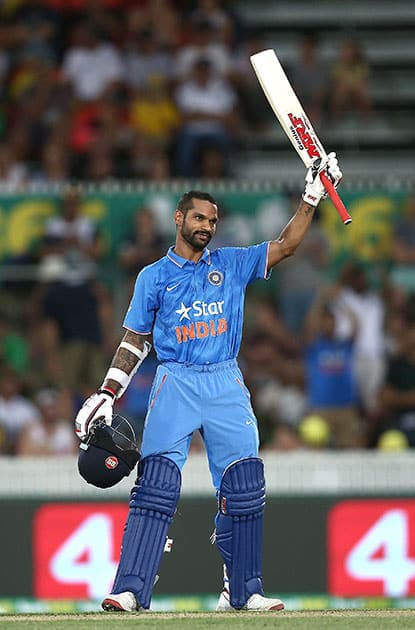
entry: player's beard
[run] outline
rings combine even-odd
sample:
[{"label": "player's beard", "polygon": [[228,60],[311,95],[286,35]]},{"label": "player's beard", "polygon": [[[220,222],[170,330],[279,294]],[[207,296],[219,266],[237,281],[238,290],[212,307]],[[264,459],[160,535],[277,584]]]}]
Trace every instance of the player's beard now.
[{"label": "player's beard", "polygon": [[[183,239],[196,251],[203,251],[210,241],[212,237],[212,234],[205,230],[196,230],[192,231],[187,227],[186,223],[186,219],[184,219],[180,232]],[[206,239],[201,239],[200,236],[201,234],[206,235]]]}]

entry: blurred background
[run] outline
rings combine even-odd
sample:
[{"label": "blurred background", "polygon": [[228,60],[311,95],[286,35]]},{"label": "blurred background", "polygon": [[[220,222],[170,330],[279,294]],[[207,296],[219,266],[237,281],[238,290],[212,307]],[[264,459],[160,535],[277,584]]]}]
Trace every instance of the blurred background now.
[{"label": "blurred background", "polygon": [[[296,256],[275,269],[269,282],[255,283],[247,293],[245,328],[240,361],[259,423],[268,484],[265,573],[267,591],[286,594],[288,608],[368,606],[374,597],[386,607],[415,605],[415,509],[413,476],[415,435],[415,135],[413,120],[415,97],[415,5],[409,0],[314,1],[122,0],[3,0],[0,5],[0,486],[2,527],[9,542],[5,558],[9,571],[0,578],[0,610],[22,611],[56,606],[89,609],[107,591],[113,577],[132,479],[105,494],[82,484],[76,472],[77,445],[72,421],[83,400],[99,386],[122,334],[121,324],[138,271],[161,256],[174,240],[173,210],[182,192],[191,188],[207,189],[218,199],[220,222],[213,246],[247,245],[276,237],[298,205],[304,182],[304,167],[272,114],[250,65],[249,56],[267,47],[274,48],[327,151],[336,150],[344,176],[340,193],[354,220],[344,228],[330,201],[321,202],[314,223]],[[211,609],[222,584],[219,554],[208,544],[216,508],[200,437],[194,435],[180,509],[173,527],[178,545],[164,561],[154,600],[159,609]],[[157,360],[151,353],[117,407],[141,429]]]}]

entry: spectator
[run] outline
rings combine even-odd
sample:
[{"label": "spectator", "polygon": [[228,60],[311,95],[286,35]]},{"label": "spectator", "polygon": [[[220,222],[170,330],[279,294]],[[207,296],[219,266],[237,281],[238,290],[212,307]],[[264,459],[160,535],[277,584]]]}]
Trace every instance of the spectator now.
[{"label": "spectator", "polygon": [[415,448],[415,326],[412,322],[407,325],[402,337],[399,352],[388,360],[385,380],[380,392],[380,399],[382,414],[382,421],[379,427],[379,431],[397,430],[403,433],[406,437],[410,446]]},{"label": "spectator", "polygon": [[131,236],[121,244],[120,249],[119,259],[121,266],[133,282],[142,268],[158,259],[162,254],[165,243],[163,237],[157,228],[153,214],[149,208],[143,206],[137,210],[134,217],[133,230]]},{"label": "spectator", "polygon": [[172,65],[168,54],[160,48],[157,42],[156,34],[150,30],[146,29],[134,34],[133,38],[130,39],[124,56],[125,78],[126,85],[130,87],[134,93],[137,90],[141,91],[155,78],[169,82],[172,76]]},{"label": "spectator", "polygon": [[326,284],[329,265],[329,242],[323,230],[317,221],[312,224],[304,240],[302,249],[297,252],[295,257],[285,262],[278,270],[278,300],[282,317],[285,324],[293,333],[300,335],[303,331],[304,321],[319,288]]},{"label": "spectator", "polygon": [[181,47],[177,54],[175,66],[177,71],[177,78],[185,82],[192,74],[197,61],[202,58],[209,61],[213,77],[226,77],[232,71],[232,57],[229,50],[221,43],[215,40],[216,29],[214,24],[209,20],[204,19],[200,20],[195,20],[190,24],[191,32],[191,39],[189,43]]},{"label": "spectator", "polygon": [[0,314],[0,364],[7,366],[15,370],[18,375],[23,375],[28,371],[29,363],[29,354],[27,341],[25,337],[13,328],[13,321],[11,317]]},{"label": "spectator", "polygon": [[129,153],[128,168],[128,173],[129,177],[148,180],[147,179],[151,177],[155,163],[161,157],[167,158],[167,155],[160,150],[153,142],[144,136],[137,133],[133,138]]},{"label": "spectator", "polygon": [[292,66],[290,70],[290,77],[295,91],[302,105],[313,123],[317,124],[320,122],[324,109],[327,105],[327,101],[329,92],[329,75],[327,67],[319,55],[318,42],[315,35],[306,33],[301,39],[298,50],[298,57],[296,61]]},{"label": "spectator", "polygon": [[98,142],[93,145],[86,156],[85,173],[85,178],[96,183],[106,183],[114,181],[116,173],[115,153],[111,145],[105,142]]},{"label": "spectator", "polygon": [[40,168],[32,175],[31,180],[34,183],[38,183],[54,185],[58,185],[66,183],[70,178],[70,168],[68,151],[62,142],[50,142],[45,144],[41,152],[41,157]]},{"label": "spectator", "polygon": [[[356,336],[358,323],[354,314],[343,302],[341,305],[343,317],[349,321],[349,335],[339,338],[336,334],[336,317],[332,309],[333,289],[320,292],[307,315],[306,330],[305,367],[309,413],[326,421],[330,427],[331,445],[336,448],[356,448],[364,446],[364,429],[358,411],[358,397],[354,373],[353,352],[354,340]],[[337,303],[337,313],[341,309]]]},{"label": "spectator", "polygon": [[51,388],[43,388],[35,395],[35,401],[40,413],[39,421],[27,425],[21,432],[17,445],[16,454],[20,456],[38,456],[67,455],[77,453],[78,445],[72,429],[71,420],[74,414],[72,406],[67,399],[67,393],[58,391]]},{"label": "spectator", "polygon": [[69,260],[75,261],[79,265],[82,261],[86,264],[97,261],[101,258],[104,252],[104,243],[95,221],[81,213],[81,199],[79,193],[72,188],[63,197],[61,205],[61,213],[50,218],[45,225],[45,254],[58,255]]},{"label": "spectator", "polygon": [[218,39],[221,40],[225,39],[229,30],[232,29],[232,18],[231,16],[224,7],[222,0],[197,0],[196,7],[191,14],[191,20],[197,23],[203,22],[209,22],[218,34]]},{"label": "spectator", "polygon": [[15,454],[18,442],[22,432],[26,427],[39,421],[39,413],[36,407],[23,393],[23,382],[15,370],[10,367],[2,365],[0,369],[0,431],[3,437],[2,444],[2,451],[8,454]]},{"label": "spectator", "polygon": [[5,86],[8,74],[10,69],[11,63],[11,55],[9,49],[10,32],[6,24],[0,24],[0,94],[3,99],[5,92]]},{"label": "spectator", "polygon": [[223,154],[226,165],[226,172],[228,173],[230,155],[233,139],[233,133],[236,127],[236,95],[231,85],[223,79],[218,79],[213,76],[210,63],[205,57],[196,61],[193,70],[192,79],[183,82],[178,88],[176,95],[177,104],[182,116],[183,122],[177,140],[176,155],[174,167],[177,175],[187,177],[200,175],[200,164],[204,150],[214,147]]},{"label": "spectator", "polygon": [[301,449],[305,447],[298,430],[296,426],[282,423],[278,423],[275,427],[271,438],[261,446],[261,450],[278,451],[289,451]]},{"label": "spectator", "polygon": [[369,76],[369,67],[359,43],[352,39],[348,39],[343,42],[341,47],[338,59],[332,67],[331,110],[334,115],[350,112],[363,114],[367,117],[372,108],[368,82]]},{"label": "spectator", "polygon": [[114,95],[108,95],[100,99],[76,109],[73,114],[70,125],[70,141],[72,149],[79,155],[78,164],[75,170],[76,175],[80,178],[88,177],[88,163],[95,154],[108,153],[111,157],[111,167],[106,175],[114,177],[119,174],[115,164],[115,156],[126,150],[130,141],[131,131],[128,123],[126,107],[120,103]]},{"label": "spectator", "polygon": [[253,301],[248,300],[246,311],[246,324],[262,334],[267,335],[269,339],[274,341],[283,355],[287,357],[295,357],[299,355],[301,348],[298,337],[290,331],[270,298],[264,297],[259,300],[257,296]]},{"label": "spectator", "polygon": [[168,150],[170,146],[174,132],[177,130],[180,121],[178,112],[174,101],[169,94],[167,85],[161,76],[154,76],[143,85],[144,89],[136,93],[130,102],[130,121],[133,128],[136,132],[143,135],[150,141],[154,143],[160,148]]},{"label": "spectator", "polygon": [[40,0],[27,0],[22,3],[18,3],[15,11],[12,17],[12,21],[14,34],[14,42],[20,50],[27,48],[31,50],[43,50],[49,57],[55,57],[59,48],[62,23],[62,18],[60,14],[52,8],[45,6],[45,3]]},{"label": "spectator", "polygon": [[[125,33],[125,11],[123,10],[126,3],[125,0],[84,0],[82,15],[83,19],[91,23],[99,34],[101,40],[110,42],[116,44],[123,41]],[[134,0],[129,1],[134,2]]]},{"label": "spectator", "polygon": [[61,143],[67,139],[66,125],[70,104],[68,97],[68,88],[62,83],[56,63],[42,51],[33,51],[29,50],[21,54],[9,82],[9,93],[12,107],[8,121],[8,145],[13,147],[16,157],[31,162],[34,156],[39,160],[41,150],[48,141],[57,140]]},{"label": "spectator", "polygon": [[169,160],[167,156],[161,152],[157,153],[157,151],[153,156],[153,158],[149,166],[147,173],[147,178],[149,182],[159,182],[164,183],[170,178],[171,174],[170,164]]},{"label": "spectator", "polygon": [[210,179],[221,179],[226,177],[228,173],[227,169],[226,156],[217,148],[213,146],[209,147],[203,150],[200,163],[200,177]]},{"label": "spectator", "polygon": [[261,444],[266,447],[278,449],[293,448],[298,441],[296,433],[297,423],[306,410],[303,387],[304,383],[299,342],[284,325],[273,304],[266,298],[260,299],[256,296],[248,296],[245,321],[247,330],[242,348],[242,360],[245,379],[252,394],[254,407],[260,419]]},{"label": "spectator", "polygon": [[363,266],[359,263],[352,261],[343,266],[338,283],[342,286],[334,306],[336,317],[336,334],[343,339],[351,338],[351,321],[349,316],[344,314],[344,307],[353,313],[357,321],[357,331],[355,341],[354,362],[360,403],[365,414],[370,416],[376,413],[379,389],[383,381],[385,366],[385,306],[380,293],[370,287],[368,276]]},{"label": "spectator", "polygon": [[38,327],[42,341],[42,353],[44,358],[46,375],[50,383],[56,386],[67,387],[77,396],[82,398],[94,389],[93,383],[100,380],[105,371],[105,352],[113,349],[113,336],[112,332],[113,316],[110,299],[107,290],[90,275],[90,271],[85,266],[64,268],[53,280],[46,282],[39,296],[40,321]]},{"label": "spectator", "polygon": [[391,285],[397,290],[401,291],[405,295],[415,292],[415,196],[409,196],[405,201],[403,214],[396,223],[393,230],[392,251],[392,268],[389,276]]},{"label": "spectator", "polygon": [[171,51],[175,51],[180,45],[182,41],[182,28],[181,17],[177,8],[177,3],[170,0],[151,0],[148,5],[149,19],[149,25],[152,30],[157,33],[157,38],[161,47],[166,50]]},{"label": "spectator", "polygon": [[275,126],[275,118],[264,95],[263,91],[252,68],[250,61],[250,56],[264,49],[266,45],[256,30],[247,34],[247,36],[239,45],[233,57],[232,64],[232,81],[238,93],[241,114],[248,130],[259,131],[265,131],[269,125]]},{"label": "spectator", "polygon": [[18,160],[13,153],[13,147],[3,142],[0,146],[0,186],[10,189],[15,189],[27,182],[28,172],[26,165]]},{"label": "spectator", "polygon": [[93,24],[81,21],[74,30],[72,44],[65,52],[62,69],[65,79],[71,84],[75,96],[77,100],[86,102],[93,101],[112,91],[124,80],[124,69],[121,57],[118,51],[110,42],[100,41],[100,36]]},{"label": "spectator", "polygon": [[286,438],[294,436],[298,422],[306,410],[306,402],[303,390],[303,380],[302,369],[296,357],[287,357],[281,350],[277,342],[262,331],[258,330],[250,333],[246,338],[243,348],[243,360],[244,376],[252,395],[254,408],[260,420],[259,427],[262,447],[281,449],[283,442],[288,449],[288,442]]}]

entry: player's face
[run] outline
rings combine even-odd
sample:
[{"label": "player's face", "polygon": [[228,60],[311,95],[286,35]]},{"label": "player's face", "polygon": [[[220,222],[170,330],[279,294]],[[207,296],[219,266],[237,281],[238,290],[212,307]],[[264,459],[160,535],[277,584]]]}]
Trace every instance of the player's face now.
[{"label": "player's face", "polygon": [[179,213],[182,219],[178,224],[179,231],[182,238],[196,251],[201,251],[207,246],[215,232],[218,219],[217,210],[217,206],[208,201],[195,199],[193,208],[189,209],[185,215]]}]

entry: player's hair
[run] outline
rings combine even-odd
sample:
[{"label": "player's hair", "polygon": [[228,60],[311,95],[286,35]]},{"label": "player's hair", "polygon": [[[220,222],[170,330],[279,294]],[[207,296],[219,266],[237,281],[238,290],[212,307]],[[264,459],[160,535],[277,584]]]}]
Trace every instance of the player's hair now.
[{"label": "player's hair", "polygon": [[179,200],[177,205],[177,209],[185,215],[189,209],[193,208],[193,199],[196,199],[208,201],[216,206],[217,204],[216,200],[209,193],[197,190],[191,190],[184,193]]}]

